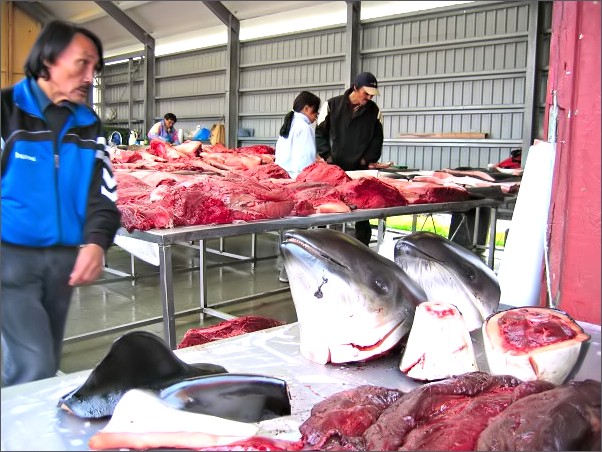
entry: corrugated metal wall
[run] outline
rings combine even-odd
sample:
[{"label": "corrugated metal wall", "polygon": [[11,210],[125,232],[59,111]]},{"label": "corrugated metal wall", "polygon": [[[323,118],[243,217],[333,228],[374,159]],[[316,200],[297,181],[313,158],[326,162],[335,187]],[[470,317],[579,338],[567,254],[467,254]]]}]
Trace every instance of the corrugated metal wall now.
[{"label": "corrugated metal wall", "polygon": [[[378,75],[381,95],[374,99],[383,110],[385,139],[382,160],[421,169],[436,169],[461,166],[482,167],[509,157],[510,150],[530,143],[534,104],[535,54],[533,50],[536,35],[537,2],[479,2],[361,22],[360,68]],[[311,90],[324,100],[345,91],[345,26],[240,43],[239,128],[251,130],[253,137],[239,137],[239,146],[255,143],[275,144],[283,118],[300,90]],[[195,126],[208,127],[220,120],[224,114],[226,46],[160,57],[156,61],[156,104],[157,120],[167,112],[175,113],[180,118],[176,127],[184,129],[185,136],[194,132]],[[135,70],[139,60],[132,60],[127,63],[108,66],[103,77],[103,118],[109,126],[127,126],[130,116],[133,129],[142,124],[143,113],[141,68]],[[400,138],[400,134],[456,133],[481,132],[488,134],[486,139],[450,139]],[[127,72],[133,73],[130,98]]]},{"label": "corrugated metal wall", "polygon": [[240,138],[241,145],[248,145],[254,142],[269,142],[274,145],[285,114],[291,110],[294,99],[302,89],[312,91],[323,100],[341,93],[344,89],[343,79],[345,30],[345,27],[289,36],[241,43],[240,53],[241,57],[239,97],[239,114],[241,128],[253,130],[255,138]]},{"label": "corrugated metal wall", "polygon": [[[382,86],[378,103],[383,108],[385,141],[382,160],[389,160],[415,168],[432,169],[463,166],[482,167],[508,157],[511,149],[522,146],[524,129],[526,103],[531,101],[531,96],[526,90],[529,66],[535,63],[528,61],[529,16],[530,3],[508,3],[455,8],[447,12],[428,13],[363,24],[361,50],[363,69],[377,74]],[[459,133],[476,132],[487,133],[487,139],[401,139],[400,134]]]}]

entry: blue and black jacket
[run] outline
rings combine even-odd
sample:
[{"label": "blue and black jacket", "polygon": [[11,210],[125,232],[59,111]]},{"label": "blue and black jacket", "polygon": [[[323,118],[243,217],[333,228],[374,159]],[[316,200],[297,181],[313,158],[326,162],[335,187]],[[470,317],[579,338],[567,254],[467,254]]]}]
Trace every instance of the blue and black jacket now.
[{"label": "blue and black jacket", "polygon": [[30,84],[37,82],[28,77],[10,88],[1,91],[1,144],[2,149],[1,208],[2,227],[1,236],[4,243],[30,247],[71,246],[94,243],[106,249],[111,245],[120,223],[120,213],[115,203],[117,196],[116,182],[112,169],[101,122],[92,109],[84,105],[73,105],[71,113],[58,137],[49,127]]}]

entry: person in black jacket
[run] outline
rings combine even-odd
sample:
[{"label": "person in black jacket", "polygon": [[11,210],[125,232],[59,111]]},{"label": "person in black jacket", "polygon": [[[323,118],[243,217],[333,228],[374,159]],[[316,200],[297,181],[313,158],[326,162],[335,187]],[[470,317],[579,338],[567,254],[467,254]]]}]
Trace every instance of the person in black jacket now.
[{"label": "person in black jacket", "polygon": [[30,51],[24,66],[26,78],[1,92],[1,141],[2,157],[1,204],[2,231],[0,277],[0,311],[2,354],[2,385],[7,386],[52,377],[58,372],[68,311],[74,286],[89,283],[99,277],[104,267],[104,253],[112,243],[120,222],[120,213],[115,203],[118,196],[101,120],[87,104],[93,85],[94,76],[103,69],[102,43],[95,34],[75,25],[60,21],[52,21],[44,27]]},{"label": "person in black jacket", "polygon": [[[356,76],[353,86],[339,96],[333,97],[323,104],[318,116],[316,131],[316,143],[317,153],[328,163],[337,165],[346,171],[367,169],[370,163],[376,163],[381,158],[383,139],[382,114],[379,108],[372,98],[379,94],[377,78],[371,72],[363,72]],[[364,244],[369,245],[372,233],[370,224],[368,220],[355,222],[355,237]]]}]

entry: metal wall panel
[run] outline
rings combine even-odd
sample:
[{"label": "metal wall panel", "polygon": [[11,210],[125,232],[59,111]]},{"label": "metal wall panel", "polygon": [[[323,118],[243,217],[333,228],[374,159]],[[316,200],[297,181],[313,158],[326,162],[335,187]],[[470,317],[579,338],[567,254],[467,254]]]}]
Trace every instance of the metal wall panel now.
[{"label": "metal wall panel", "polygon": [[259,142],[274,145],[285,114],[292,108],[293,101],[300,91],[308,90],[319,96],[323,100],[341,93],[344,86],[343,79],[345,28],[337,28],[266,39],[242,42],[240,51],[241,59],[239,93],[239,109],[240,127],[252,130],[254,137],[239,137],[239,145],[243,146]]},{"label": "metal wall panel", "polygon": [[[511,150],[531,142],[532,130],[528,114],[542,98],[538,91],[536,99],[530,79],[537,65],[530,57],[534,43],[533,14],[537,14],[537,2],[477,2],[361,22],[360,51],[360,69],[374,72],[379,80],[381,94],[375,100],[382,110],[385,139],[382,161],[426,169],[461,166],[481,167],[507,158]],[[303,90],[312,91],[324,100],[343,93],[347,86],[345,75],[346,28],[339,26],[330,28],[248,41],[240,42],[239,101],[239,128],[251,131],[251,137],[238,136],[239,147],[256,143],[275,144],[284,115],[289,111],[296,95]],[[193,133],[196,126],[208,127],[224,118],[226,82],[226,45],[165,56],[156,58],[155,107],[157,120],[170,110],[179,117],[177,128],[183,128],[186,136]],[[134,125],[143,118],[141,69],[133,62],[107,66],[103,78],[104,119],[127,125],[130,116]],[[455,140],[399,138],[401,134],[456,133],[462,132],[487,132],[487,139],[459,142]]]},{"label": "metal wall panel", "polygon": [[[444,10],[409,14],[363,23],[361,43],[362,69],[375,73],[379,79],[381,95],[375,99],[383,110],[385,142],[382,160],[391,160],[398,164],[424,169],[438,169],[457,166],[486,167],[488,163],[495,163],[508,157],[510,150],[522,146],[526,134],[531,134],[531,130],[524,130],[526,103],[532,101],[532,94],[526,92],[528,71],[533,62],[528,61],[530,2],[508,2],[494,3],[480,2],[475,4],[454,6]],[[403,134],[460,133],[479,132],[488,134],[486,140],[470,140],[469,146],[463,146],[455,140],[427,139],[414,140],[399,137]]]}]

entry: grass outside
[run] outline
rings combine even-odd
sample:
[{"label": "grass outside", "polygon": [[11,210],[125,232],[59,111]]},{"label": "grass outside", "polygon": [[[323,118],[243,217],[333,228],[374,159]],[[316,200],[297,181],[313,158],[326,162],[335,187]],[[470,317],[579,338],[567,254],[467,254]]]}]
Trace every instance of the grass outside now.
[{"label": "grass outside", "polygon": [[[423,231],[429,231],[445,237],[449,237],[449,230],[450,216],[436,215],[417,215],[416,226],[416,230]],[[412,231],[413,215],[402,215],[400,216],[387,217],[386,224],[387,228],[405,231]],[[503,247],[505,242],[505,231],[498,232],[496,234],[496,238],[495,243],[496,247]],[[378,225],[378,220],[369,220],[372,225]]]}]

